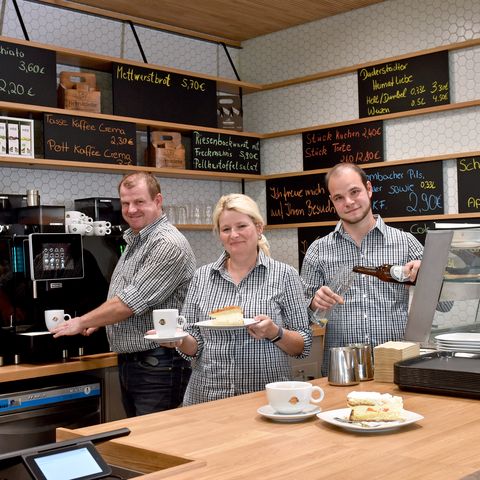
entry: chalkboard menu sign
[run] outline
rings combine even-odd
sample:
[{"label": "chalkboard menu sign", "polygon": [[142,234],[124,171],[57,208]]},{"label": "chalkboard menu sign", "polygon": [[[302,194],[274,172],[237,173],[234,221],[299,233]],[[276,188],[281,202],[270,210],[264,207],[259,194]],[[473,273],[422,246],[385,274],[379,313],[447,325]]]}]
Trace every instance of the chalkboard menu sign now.
[{"label": "chalkboard menu sign", "polygon": [[303,171],[331,167],[342,162],[359,164],[384,161],[383,134],[383,122],[377,121],[360,124],[336,127],[323,129],[311,132],[303,132],[302,136],[303,152]]},{"label": "chalkboard menu sign", "polygon": [[[373,190],[372,203],[372,209],[374,213],[378,213],[385,217],[414,216],[422,215],[443,214],[444,210],[443,197],[443,175],[442,162],[428,162],[415,164],[391,166],[387,165],[380,167],[366,170],[367,177],[371,181]],[[325,174],[312,174],[295,176],[284,178],[270,179],[266,181],[267,205],[267,223],[274,225],[335,220],[337,218],[334,207],[328,196],[324,182]]]},{"label": "chalkboard menu sign", "polygon": [[157,120],[169,122],[212,127],[217,127],[216,98],[216,82],[211,80],[183,75],[170,72],[114,63],[112,69],[113,109],[115,115],[119,115]]},{"label": "chalkboard menu sign", "polygon": [[450,103],[449,81],[448,50],[434,53],[362,68],[357,71],[359,98],[359,114],[361,118],[435,106],[446,104]]},{"label": "chalkboard menu sign", "polygon": [[38,48],[0,41],[0,101],[4,101],[54,107],[57,107],[56,80],[56,56],[55,52]]},{"label": "chalkboard menu sign", "polygon": [[[302,227],[298,229],[298,241],[299,265],[301,266],[306,253],[310,245],[318,238],[324,237],[330,233],[335,229],[335,225],[331,226],[309,227]],[[413,221],[403,222],[398,222],[390,221],[386,223],[390,226],[412,234],[416,238],[424,245],[428,231],[434,229],[436,221],[413,220]],[[460,219],[449,219],[445,222],[452,223],[478,223],[479,219],[468,219],[462,218]],[[442,224],[442,219],[437,222]]]},{"label": "chalkboard menu sign", "polygon": [[256,138],[235,135],[197,131],[193,131],[192,136],[192,162],[191,169],[196,170],[215,171],[232,173],[255,174],[261,174],[260,163],[260,140]]},{"label": "chalkboard menu sign", "polygon": [[458,197],[458,213],[480,212],[480,157],[461,158],[457,160],[457,175]]},{"label": "chalkboard menu sign", "polygon": [[104,163],[126,165],[136,165],[136,126],[132,123],[56,114],[50,114],[44,113],[44,149],[46,158],[96,163]]},{"label": "chalkboard menu sign", "polygon": [[443,166],[441,161],[404,165],[388,166],[366,170],[366,174],[372,185],[373,192],[372,201],[372,209],[374,213],[378,213],[385,217],[411,216],[440,214],[444,214],[443,177]]}]

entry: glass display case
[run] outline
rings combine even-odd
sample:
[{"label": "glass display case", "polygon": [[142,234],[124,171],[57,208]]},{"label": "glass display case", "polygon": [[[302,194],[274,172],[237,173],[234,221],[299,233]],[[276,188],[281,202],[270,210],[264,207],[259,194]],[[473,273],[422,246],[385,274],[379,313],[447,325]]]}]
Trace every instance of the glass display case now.
[{"label": "glass display case", "polygon": [[419,342],[424,346],[435,347],[435,337],[440,334],[458,332],[480,332],[480,225],[470,228],[441,229],[441,225],[436,225],[437,230],[428,230],[422,264],[414,290],[405,335],[405,340]]}]

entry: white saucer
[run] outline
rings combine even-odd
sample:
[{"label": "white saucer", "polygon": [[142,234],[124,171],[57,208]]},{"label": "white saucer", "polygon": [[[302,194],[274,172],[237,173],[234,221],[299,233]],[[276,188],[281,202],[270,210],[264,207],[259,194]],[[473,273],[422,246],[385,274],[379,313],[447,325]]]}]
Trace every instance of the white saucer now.
[{"label": "white saucer", "polygon": [[213,324],[213,320],[208,320],[196,322],[194,325],[201,327],[213,329],[224,330],[236,330],[245,328],[250,325],[257,323],[259,323],[255,320],[250,318],[244,318],[244,325],[226,325],[222,326]]},{"label": "white saucer", "polygon": [[257,413],[265,417],[278,422],[289,423],[299,422],[316,415],[321,412],[321,408],[315,405],[310,405],[306,407],[303,411],[295,414],[282,414],[277,412],[268,404],[258,408]]},{"label": "white saucer", "polygon": [[188,333],[182,330],[177,330],[177,331],[174,336],[170,337],[161,337],[157,334],[148,334],[144,336],[145,339],[160,342],[173,342],[177,340],[179,340],[188,336]]}]

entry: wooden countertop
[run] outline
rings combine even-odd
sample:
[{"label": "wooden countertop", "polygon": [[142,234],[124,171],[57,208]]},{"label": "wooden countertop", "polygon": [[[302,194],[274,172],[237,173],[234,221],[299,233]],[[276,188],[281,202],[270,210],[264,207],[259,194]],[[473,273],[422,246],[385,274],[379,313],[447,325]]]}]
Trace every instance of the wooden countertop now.
[{"label": "wooden countertop", "polygon": [[[57,430],[59,440],[79,434],[90,434],[122,427],[131,428],[130,435],[103,444],[128,456],[124,449],[128,446],[150,451],[152,459],[156,452],[196,460],[195,467],[187,468],[183,465],[137,477],[145,480],[164,479],[182,480],[243,479],[260,480],[297,479],[392,479],[419,478],[423,480],[456,479],[480,470],[478,447],[480,443],[480,430],[478,423],[480,404],[478,400],[400,391],[393,383],[364,382],[354,387],[333,387],[324,378],[312,381],[325,389],[325,397],[321,405],[323,410],[345,408],[347,392],[355,390],[387,392],[403,396],[405,409],[421,414],[425,419],[389,433],[352,433],[326,423],[315,417],[296,424],[276,423],[257,415],[257,409],[267,403],[264,391],[222,400],[71,431],[64,429]],[[148,463],[148,454],[141,461]]]},{"label": "wooden countertop", "polygon": [[67,373],[71,373],[97,369],[109,367],[113,367],[117,365],[117,355],[113,353],[105,353],[73,358],[64,362],[49,363],[41,364],[27,364],[11,365],[0,367],[0,382],[6,382],[33,378]]}]

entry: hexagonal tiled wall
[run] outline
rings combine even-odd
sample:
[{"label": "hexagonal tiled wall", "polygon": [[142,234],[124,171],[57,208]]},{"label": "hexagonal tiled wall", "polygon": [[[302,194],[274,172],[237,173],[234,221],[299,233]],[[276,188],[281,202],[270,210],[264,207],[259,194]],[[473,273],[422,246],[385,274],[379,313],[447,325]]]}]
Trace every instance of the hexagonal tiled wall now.
[{"label": "hexagonal tiled wall", "polygon": [[[245,42],[242,50],[228,49],[244,80],[262,83],[274,82],[372,61],[480,37],[480,3],[476,0],[453,0],[446,2],[439,0],[390,0],[375,5]],[[267,132],[292,129],[348,120],[358,117],[356,74],[346,74],[322,80],[244,96],[245,130]],[[96,53],[142,60],[130,28],[123,23],[22,0],[17,0],[32,40]],[[480,110],[475,108],[387,121],[385,127],[385,148],[388,161],[448,153],[478,151]],[[38,187],[45,202],[71,204],[71,198],[93,196],[115,196],[119,175],[1,168],[0,191],[19,193],[32,186]],[[222,47],[211,44],[141,27],[136,27],[149,62],[208,74],[235,78]],[[460,102],[480,99],[480,47],[450,51],[451,89],[452,101]],[[161,179],[166,205],[189,205],[193,200],[212,205],[221,194],[241,190],[240,182],[225,182]],[[262,173],[278,173],[302,170],[301,134],[262,141]],[[298,267],[297,236],[295,228],[267,231],[274,256]],[[219,252],[218,242],[212,240],[210,232],[186,232],[201,264],[215,259]],[[444,161],[446,208],[448,212],[456,212],[456,174],[454,161]],[[12,4],[7,1],[1,29],[2,35],[23,38]],[[246,182],[246,192],[256,199],[265,213],[265,186],[263,182]]]}]

